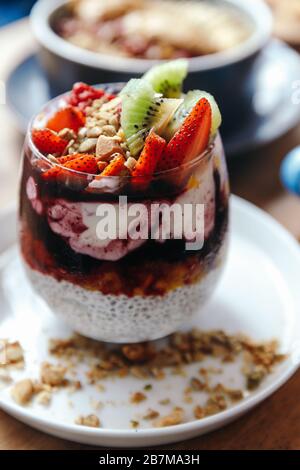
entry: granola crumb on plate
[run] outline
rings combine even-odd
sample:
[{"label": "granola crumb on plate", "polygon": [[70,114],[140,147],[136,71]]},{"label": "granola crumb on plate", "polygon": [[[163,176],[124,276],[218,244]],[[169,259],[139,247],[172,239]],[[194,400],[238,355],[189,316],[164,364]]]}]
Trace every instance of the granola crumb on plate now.
[{"label": "granola crumb on plate", "polygon": [[100,421],[98,417],[96,415],[90,414],[91,415],[84,416],[80,416],[75,420],[75,424],[76,424],[84,426],[96,428],[100,427]]},{"label": "granola crumb on plate", "polygon": [[34,394],[34,387],[33,383],[31,379],[24,379],[20,381],[16,383],[15,383],[11,391],[11,395],[15,402],[23,406],[29,403],[31,400]]}]

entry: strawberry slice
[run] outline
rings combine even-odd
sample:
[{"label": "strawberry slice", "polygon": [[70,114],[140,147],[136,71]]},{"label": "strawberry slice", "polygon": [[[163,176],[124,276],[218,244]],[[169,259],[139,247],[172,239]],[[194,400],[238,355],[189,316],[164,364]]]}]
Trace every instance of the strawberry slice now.
[{"label": "strawberry slice", "polygon": [[[58,161],[64,168],[84,173],[94,174],[98,174],[98,169],[97,162],[94,156],[87,154],[73,154],[75,155],[70,155],[59,158]],[[70,176],[70,173],[64,171],[64,169],[58,166],[54,166],[43,174],[43,178],[47,180],[61,179],[65,176]]]},{"label": "strawberry slice", "polygon": [[109,176],[116,176],[120,175],[125,168],[124,166],[125,160],[126,159],[122,156],[124,155],[119,154],[110,161],[110,162],[102,172],[97,179],[104,176],[106,177]]},{"label": "strawberry slice", "polygon": [[95,157],[89,154],[82,154],[82,155],[64,164],[64,167],[73,170],[80,172],[92,174],[97,174],[98,170],[97,161]]},{"label": "strawberry slice", "polygon": [[132,183],[135,189],[143,189],[147,187],[151,180],[153,174],[165,148],[166,148],[166,142],[163,138],[159,136],[152,130],[146,139],[144,147],[140,155],[136,165],[132,173]]},{"label": "strawberry slice", "polygon": [[83,155],[84,154],[69,154],[71,155],[67,155],[57,158],[57,160],[59,163],[59,164],[63,165],[68,162],[74,160],[74,159],[79,157]]},{"label": "strawberry slice", "polygon": [[84,113],[72,106],[68,106],[61,109],[56,112],[53,117],[51,117],[47,123],[46,127],[56,132],[58,132],[66,128],[71,129],[76,132],[82,127],[84,127],[85,123],[85,118]]},{"label": "strawberry slice", "polygon": [[168,144],[157,166],[156,171],[165,171],[179,166],[183,163],[190,161],[202,153],[207,147],[209,142],[210,136],[212,117],[211,107],[207,99],[201,98],[197,103],[190,113],[186,118],[181,127],[172,138]]},{"label": "strawberry slice", "polygon": [[44,154],[62,154],[66,147],[68,142],[57,135],[56,133],[49,129],[34,129],[32,132],[32,138],[33,142],[40,152]]}]

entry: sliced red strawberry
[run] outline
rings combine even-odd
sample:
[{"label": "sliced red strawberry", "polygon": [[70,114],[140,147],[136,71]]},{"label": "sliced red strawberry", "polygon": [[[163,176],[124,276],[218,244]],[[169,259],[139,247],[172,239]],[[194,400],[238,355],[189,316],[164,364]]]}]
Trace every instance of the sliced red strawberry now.
[{"label": "sliced red strawberry", "polygon": [[123,170],[127,169],[124,165],[125,161],[125,158],[120,154],[113,158],[99,176],[98,179],[99,177],[108,176],[117,176],[121,174]]},{"label": "sliced red strawberry", "polygon": [[77,153],[75,154],[67,155],[57,158],[57,160],[59,163],[59,164],[63,165],[68,162],[74,160],[74,159],[79,157],[83,155],[84,154],[77,154]]},{"label": "sliced red strawberry", "polygon": [[49,129],[34,129],[32,132],[32,139],[34,143],[38,150],[44,154],[62,154],[64,151],[68,143],[69,142],[59,137],[56,133]]},{"label": "sliced red strawberry", "polygon": [[72,90],[68,98],[68,103],[73,106],[77,107],[84,112],[87,107],[91,105],[94,100],[102,98],[105,95],[106,100],[109,101],[115,97],[114,95],[106,94],[104,90],[102,89],[95,88],[84,83],[79,82],[74,85]]},{"label": "sliced red strawberry", "polygon": [[42,174],[43,179],[47,180],[51,180],[54,181],[62,178],[63,176],[63,169],[57,166],[54,166]]},{"label": "sliced red strawberry", "polygon": [[64,167],[70,169],[85,173],[93,174],[97,174],[98,170],[97,161],[95,157],[89,154],[83,154],[81,156],[71,160],[64,164]]},{"label": "sliced red strawberry", "polygon": [[149,183],[162,154],[166,147],[166,142],[163,138],[159,136],[153,131],[147,136],[144,147],[140,155],[136,165],[132,173],[132,183],[136,189],[142,189],[146,187]]},{"label": "sliced red strawberry", "polygon": [[85,123],[85,117],[83,112],[73,106],[68,106],[61,109],[56,112],[54,116],[50,118],[46,126],[48,128],[54,131],[58,132],[63,129],[67,128],[71,129],[76,132],[82,127],[84,127]]},{"label": "sliced red strawberry", "polygon": [[[58,162],[65,167],[64,168],[80,172],[92,174],[98,174],[98,169],[97,162],[94,156],[87,154],[73,154],[75,155],[70,155],[59,158]],[[62,168],[58,166],[54,166],[43,174],[43,178],[47,180],[53,180],[58,179],[62,180],[64,176],[71,175]]]},{"label": "sliced red strawberry", "polygon": [[179,166],[183,163],[190,161],[202,153],[207,147],[209,142],[212,117],[211,107],[208,101],[204,98],[202,98],[197,103],[185,120],[181,127],[175,134],[168,144],[156,168],[157,171],[165,171]]}]

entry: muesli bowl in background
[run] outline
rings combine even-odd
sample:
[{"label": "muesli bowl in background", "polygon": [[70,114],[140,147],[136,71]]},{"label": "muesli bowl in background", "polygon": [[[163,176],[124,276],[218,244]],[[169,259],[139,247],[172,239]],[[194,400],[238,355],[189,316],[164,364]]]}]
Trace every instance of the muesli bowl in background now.
[{"label": "muesli bowl in background", "polygon": [[274,25],[273,32],[276,37],[283,41],[284,41],[294,48],[300,53],[300,2],[297,0],[267,0],[267,4],[271,7],[274,15]]},{"label": "muesli bowl in background", "polygon": [[[32,11],[31,20],[33,31],[40,45],[39,57],[49,81],[52,95],[56,96],[70,89],[75,80],[91,83],[125,82],[131,78],[140,76],[160,60],[181,57],[188,57],[190,74],[186,82],[186,89],[200,88],[211,92],[217,99],[224,117],[223,133],[235,130],[234,126],[241,125],[249,119],[249,111],[253,97],[256,59],[269,40],[272,29],[272,16],[266,4],[261,0],[246,2],[242,0],[217,0],[213,2],[193,0],[182,2],[175,0],[116,0],[108,2],[104,0],[81,0],[74,3],[63,0],[39,0]],[[76,5],[76,18],[72,17],[74,9],[70,11],[70,5]],[[147,11],[147,4],[156,9]],[[99,46],[95,48],[95,37],[99,42]]]},{"label": "muesli bowl in background", "polygon": [[[214,99],[205,92],[195,91],[183,96],[180,89],[186,65],[180,61],[158,69],[141,80],[131,80],[118,96],[120,86],[108,85],[97,89],[80,83],[74,86],[73,91],[59,97],[46,105],[29,127],[24,148],[20,214],[20,246],[26,272],[34,289],[46,301],[52,312],[62,317],[76,331],[91,338],[113,342],[137,342],[156,339],[170,334],[186,323],[204,304],[213,292],[225,262],[227,242],[229,189],[224,152],[218,130],[220,115]],[[157,92],[166,75],[178,78],[169,90],[165,89],[164,96]],[[165,219],[163,210],[171,210],[171,219]],[[171,89],[178,97],[168,99]]]}]

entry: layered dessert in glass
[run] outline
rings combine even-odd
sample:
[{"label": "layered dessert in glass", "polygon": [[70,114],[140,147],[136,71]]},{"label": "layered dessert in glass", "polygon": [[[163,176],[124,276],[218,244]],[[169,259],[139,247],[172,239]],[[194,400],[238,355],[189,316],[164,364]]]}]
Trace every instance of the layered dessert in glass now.
[{"label": "layered dessert in glass", "polygon": [[136,342],[155,339],[171,333],[188,321],[210,296],[217,282],[224,263],[227,243],[229,190],[224,153],[218,130],[222,118],[212,95],[198,90],[182,93],[182,83],[187,73],[187,62],[182,59],[154,67],[141,79],[132,79],[126,84],[114,84],[96,88],[82,83],[75,84],[72,91],[48,103],[30,125],[24,148],[20,214],[20,246],[25,268],[33,287],[53,311],[71,325],[74,330],[96,339],[115,342]]},{"label": "layered dessert in glass", "polygon": [[[194,57],[217,53],[237,46],[248,38],[253,33],[253,26],[247,17],[239,10],[222,1],[213,2],[205,1],[151,0],[78,0],[70,2],[57,11],[51,22],[54,31],[73,45],[95,52],[117,56],[145,59],[166,60],[182,57]],[[170,15],[176,20],[176,25],[170,27]]]}]

